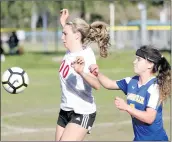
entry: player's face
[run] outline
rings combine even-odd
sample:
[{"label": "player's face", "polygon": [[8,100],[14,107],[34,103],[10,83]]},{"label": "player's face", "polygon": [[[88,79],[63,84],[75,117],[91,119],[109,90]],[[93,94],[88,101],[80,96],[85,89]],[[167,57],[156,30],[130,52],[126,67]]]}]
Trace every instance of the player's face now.
[{"label": "player's face", "polygon": [[141,57],[137,56],[136,57],[136,58],[133,63],[134,65],[134,72],[139,75],[147,71],[148,67],[148,61]]},{"label": "player's face", "polygon": [[62,36],[63,43],[66,48],[70,50],[71,45],[73,45],[73,41],[74,43],[76,39],[75,32],[74,34],[70,25],[65,25],[63,29]]}]

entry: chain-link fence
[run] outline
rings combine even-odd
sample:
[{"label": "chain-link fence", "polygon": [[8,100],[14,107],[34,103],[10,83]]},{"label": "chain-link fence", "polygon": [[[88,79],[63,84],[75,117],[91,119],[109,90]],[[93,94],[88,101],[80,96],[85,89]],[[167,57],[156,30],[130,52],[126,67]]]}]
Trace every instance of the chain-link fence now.
[{"label": "chain-link fence", "polygon": [[[113,30],[110,34],[114,33],[112,37],[113,37],[114,44],[112,49],[116,49],[131,48],[137,49],[142,43],[142,38],[146,39],[144,44],[155,44],[160,49],[166,49],[170,50],[171,39],[170,38],[170,33],[171,27],[169,22],[170,12],[170,2],[166,1],[167,2],[160,6],[152,6],[151,1],[147,2],[145,12],[143,15],[140,8],[139,2],[131,3],[133,2],[121,1],[82,1],[85,2],[81,4],[75,0],[71,1],[63,1],[63,5],[58,2],[51,1],[48,7],[46,2],[43,8],[42,3],[35,3],[37,7],[38,12],[35,14],[39,17],[35,23],[35,28],[31,27],[16,28],[16,27],[10,27],[10,29],[5,32],[1,29],[1,38],[4,43],[8,37],[8,33],[12,32],[14,28],[16,30],[20,29],[24,31],[25,35],[25,40],[22,41],[22,43],[27,50],[43,50],[50,51],[58,49],[63,49],[61,37],[62,30],[61,32],[59,25],[59,15],[58,11],[62,8],[68,8],[70,12],[70,20],[76,17],[81,16],[81,13],[84,12],[86,22],[90,23],[96,20],[102,20],[111,26]],[[24,20],[26,22],[34,23],[34,20],[30,17],[34,17],[34,14]],[[2,21],[6,21],[8,23],[13,23],[11,18],[2,17]],[[113,15],[113,22],[111,19],[110,3],[114,5],[114,9],[112,11]],[[146,32],[144,31],[144,37],[143,34],[143,20],[144,18],[147,27]],[[34,8],[30,2],[23,2],[24,5],[31,6],[34,10]],[[46,5],[46,16],[41,16],[45,7]],[[83,11],[82,5],[84,3],[85,11]],[[111,20],[114,24],[114,26],[111,25]],[[156,22],[151,22],[155,19]],[[79,8],[73,8],[77,6]],[[31,20],[25,20],[28,18]],[[6,28],[5,26],[0,28]],[[28,8],[27,10],[32,10]],[[134,21],[139,21],[140,23]],[[20,21],[19,22],[23,21],[23,19]],[[4,4],[7,2],[3,2]],[[11,20],[10,22],[7,20]],[[17,2],[16,5],[17,8]]]},{"label": "chain-link fence", "polygon": [[[141,44],[141,34],[140,30],[127,30],[127,27],[123,27],[126,29],[124,30],[115,30],[114,32],[115,38],[114,36],[115,45],[112,47],[116,49],[128,48],[132,48],[137,49]],[[37,43],[38,44],[42,44],[46,38],[47,44],[53,44],[59,48],[60,48],[64,45],[62,45],[61,36],[61,31],[56,32],[52,31],[47,31],[45,35],[44,36],[43,32],[37,32],[34,34],[31,32],[26,32],[26,37],[25,42],[28,43],[33,44]],[[157,45],[157,48],[162,49],[170,50],[170,29],[162,30],[156,29],[158,30],[147,30],[147,40],[146,44],[152,44]],[[34,36],[35,41],[33,41],[33,34],[35,37]],[[47,49],[49,48],[48,46]]]}]

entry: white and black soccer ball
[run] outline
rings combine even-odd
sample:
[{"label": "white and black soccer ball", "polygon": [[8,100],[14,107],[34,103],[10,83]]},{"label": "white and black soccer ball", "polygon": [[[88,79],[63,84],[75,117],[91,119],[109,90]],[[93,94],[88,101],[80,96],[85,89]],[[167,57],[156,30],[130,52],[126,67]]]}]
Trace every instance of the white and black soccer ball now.
[{"label": "white and black soccer ball", "polygon": [[21,68],[17,67],[14,67],[10,68],[3,73],[2,80],[2,84],[5,90],[10,93],[12,94],[16,94],[20,93],[26,89],[29,83],[29,79],[27,73]]}]

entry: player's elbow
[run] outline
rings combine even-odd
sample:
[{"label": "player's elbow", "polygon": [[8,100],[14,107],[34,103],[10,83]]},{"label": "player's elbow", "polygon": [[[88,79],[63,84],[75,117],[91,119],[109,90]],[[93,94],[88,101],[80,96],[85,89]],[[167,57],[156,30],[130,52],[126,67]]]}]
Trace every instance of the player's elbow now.
[{"label": "player's elbow", "polygon": [[148,116],[146,123],[151,125],[154,121],[155,119],[155,117],[153,116],[149,117]]},{"label": "player's elbow", "polygon": [[95,90],[99,90],[100,89],[100,85],[97,85],[95,89]]},{"label": "player's elbow", "polygon": [[96,90],[99,90],[100,88],[100,84],[98,82],[96,85],[95,84],[93,88]]},{"label": "player's elbow", "polygon": [[150,125],[155,121],[153,120],[147,120],[147,124],[151,124]]}]

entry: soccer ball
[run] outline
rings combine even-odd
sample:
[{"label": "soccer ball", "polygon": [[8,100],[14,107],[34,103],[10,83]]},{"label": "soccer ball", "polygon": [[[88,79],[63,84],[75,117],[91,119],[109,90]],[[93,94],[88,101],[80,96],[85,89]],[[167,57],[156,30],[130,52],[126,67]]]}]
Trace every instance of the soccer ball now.
[{"label": "soccer ball", "polygon": [[10,68],[3,73],[2,80],[2,84],[5,90],[8,92],[12,94],[16,94],[20,93],[25,90],[25,89],[28,85],[29,83],[29,79],[27,73],[22,69],[18,67],[14,67]]}]

